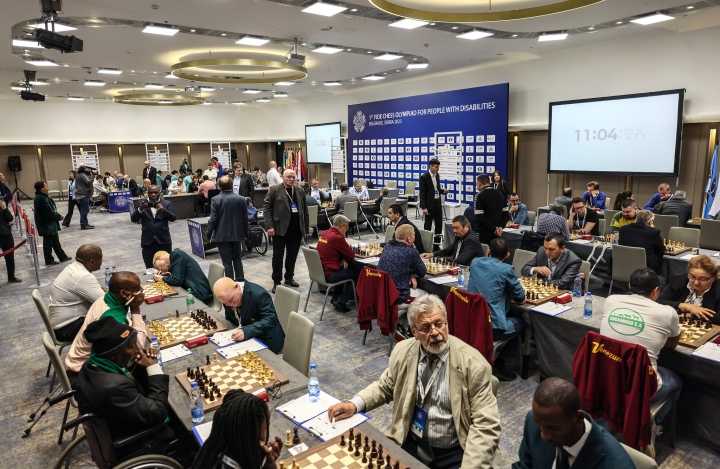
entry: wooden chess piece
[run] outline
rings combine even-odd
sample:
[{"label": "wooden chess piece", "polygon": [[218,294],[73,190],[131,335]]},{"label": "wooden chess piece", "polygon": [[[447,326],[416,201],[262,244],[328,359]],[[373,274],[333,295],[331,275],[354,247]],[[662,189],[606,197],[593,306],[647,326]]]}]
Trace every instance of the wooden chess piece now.
[{"label": "wooden chess piece", "polygon": [[172,313],[170,312],[168,312],[168,320],[171,320],[172,318]]},{"label": "wooden chess piece", "polygon": [[206,365],[210,365],[210,356],[208,355],[206,355]]},{"label": "wooden chess piece", "polygon": [[364,450],[362,454],[362,458],[361,462],[363,463],[367,463],[368,462],[366,453]]},{"label": "wooden chess piece", "polygon": [[298,433],[298,429],[296,426],[294,429],[293,445],[300,444],[301,442]]},{"label": "wooden chess piece", "polygon": [[217,353],[215,352],[213,352],[213,362],[218,362]]},{"label": "wooden chess piece", "polygon": [[378,456],[378,454],[376,446],[376,441],[374,440],[372,440],[371,449],[371,453],[370,451],[371,458],[376,459]]},{"label": "wooden chess piece", "polygon": [[344,434],[341,435],[340,446],[342,447],[346,446],[345,438]]},{"label": "wooden chess piece", "polygon": [[363,449],[364,451],[368,452],[370,451],[369,442],[369,438],[366,436],[365,435],[364,441],[364,445]]},{"label": "wooden chess piece", "polygon": [[[289,448],[293,446],[293,440],[291,436],[291,431],[289,428],[286,432],[286,436],[285,447],[287,447]],[[295,464],[295,459],[293,459],[293,467]]]}]

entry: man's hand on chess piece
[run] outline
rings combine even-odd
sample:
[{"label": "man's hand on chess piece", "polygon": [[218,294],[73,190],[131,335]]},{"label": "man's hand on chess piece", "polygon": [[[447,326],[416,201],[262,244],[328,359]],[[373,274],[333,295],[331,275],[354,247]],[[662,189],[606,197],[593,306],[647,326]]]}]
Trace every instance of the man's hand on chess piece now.
[{"label": "man's hand on chess piece", "polygon": [[235,341],[240,342],[241,342],[245,340],[244,332],[242,328],[240,327],[233,331],[231,338]]},{"label": "man's hand on chess piece", "polygon": [[276,436],[273,441],[269,441],[267,444],[261,441],[260,444],[261,449],[266,457],[262,469],[276,469],[276,461],[278,458],[281,450],[283,446],[283,442],[280,438]]},{"label": "man's hand on chess piece", "polygon": [[434,257],[432,253],[423,253],[419,255],[421,256],[420,257],[424,259],[428,259]]},{"label": "man's hand on chess piece", "polygon": [[711,319],[716,313],[710,309],[700,306],[684,303],[682,303],[680,307],[681,312],[688,313],[695,317],[700,318],[706,321],[710,321]]},{"label": "man's hand on chess piece", "polygon": [[157,273],[153,275],[153,279],[156,281],[162,281],[163,279],[163,275],[159,274],[161,273]]},{"label": "man's hand on chess piece", "polygon": [[551,274],[551,270],[547,267],[535,267],[534,269],[534,273],[540,276],[545,277],[549,277]]},{"label": "man's hand on chess piece", "polygon": [[135,355],[133,359],[134,363],[135,363],[146,368],[150,366],[158,363],[157,356],[157,351],[153,349],[140,349]]},{"label": "man's hand on chess piece", "polygon": [[349,402],[340,402],[329,407],[328,412],[328,419],[332,422],[333,419],[340,420],[348,418],[354,415],[357,411],[357,409],[353,403]]}]

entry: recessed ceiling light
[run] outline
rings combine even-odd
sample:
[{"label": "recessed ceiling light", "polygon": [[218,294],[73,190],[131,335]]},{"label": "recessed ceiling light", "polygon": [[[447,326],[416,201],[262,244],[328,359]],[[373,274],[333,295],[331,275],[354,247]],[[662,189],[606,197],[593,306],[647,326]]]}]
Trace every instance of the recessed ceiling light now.
[{"label": "recessed ceiling light", "polygon": [[288,93],[282,92],[276,92],[275,94],[274,92],[274,97],[279,98],[285,98],[289,96]]},{"label": "recessed ceiling light", "polygon": [[159,35],[172,36],[179,32],[179,29],[170,27],[166,27],[156,26],[149,25],[144,28],[142,32],[145,33],[155,34]]},{"label": "recessed ceiling light", "polygon": [[290,82],[283,81],[275,83],[276,86],[290,86],[295,84],[295,82]]},{"label": "recessed ceiling light", "polygon": [[368,76],[362,77],[363,80],[374,81],[381,80],[385,78],[384,76],[370,75]]},{"label": "recessed ceiling light", "polygon": [[172,104],[172,101],[170,100],[161,100],[157,102],[160,104]]},{"label": "recessed ceiling light", "polygon": [[30,25],[31,28],[38,29],[46,29],[50,31],[53,31],[57,33],[74,30],[78,29],[77,28],[59,23],[47,22],[47,29],[45,23],[41,23]]},{"label": "recessed ceiling light", "polygon": [[618,21],[617,20],[616,24],[620,25],[624,23],[622,21]]},{"label": "recessed ceiling light", "polygon": [[435,26],[437,24],[433,22],[428,24],[431,26]]},{"label": "recessed ceiling light", "polygon": [[318,53],[329,54],[334,54],[340,52],[344,50],[344,48],[340,48],[331,46],[321,46],[312,50],[312,52]]},{"label": "recessed ceiling light", "polygon": [[587,28],[590,30],[594,30],[596,28],[592,27]]},{"label": "recessed ceiling light", "polygon": [[543,34],[538,37],[538,41],[542,42],[563,40],[567,38],[568,34],[566,33],[552,33],[550,34]]},{"label": "recessed ceiling light", "polygon": [[427,63],[411,63],[407,65],[407,69],[422,69],[427,68],[429,64]]},{"label": "recessed ceiling light", "polygon": [[177,77],[171,73],[169,73],[164,77],[167,79],[178,79],[178,77]]},{"label": "recessed ceiling light", "polygon": [[85,99],[81,97],[73,97],[71,96],[67,98],[67,100],[72,101],[82,101]]},{"label": "recessed ceiling light", "polygon": [[103,74],[113,74],[117,75],[122,74],[122,70],[116,69],[102,68],[98,70],[98,73]]},{"label": "recessed ceiling light", "polygon": [[243,93],[250,94],[254,94],[261,93],[261,90],[253,89],[247,89],[243,91]]},{"label": "recessed ceiling light", "polygon": [[389,24],[389,26],[394,27],[405,29],[413,29],[427,25],[428,25],[428,22],[424,21],[406,18]]},{"label": "recessed ceiling light", "polygon": [[37,66],[58,66],[58,64],[52,61],[44,59],[39,59],[35,60],[26,60],[26,63]]},{"label": "recessed ceiling light", "polygon": [[328,17],[333,16],[347,9],[347,7],[319,1],[318,2],[302,10],[304,12],[324,16]]},{"label": "recessed ceiling light", "polygon": [[454,26],[450,29],[457,30],[458,28],[458,26]]},{"label": "recessed ceiling light", "polygon": [[221,37],[222,36],[224,37],[228,35],[225,33],[221,33]]},{"label": "recessed ceiling light", "polygon": [[372,59],[378,60],[382,60],[386,61],[399,59],[404,57],[401,55],[389,53],[385,53],[385,54],[378,56],[377,56]]},{"label": "recessed ceiling light", "polygon": [[204,102],[203,101],[202,105],[210,105],[214,103],[210,102],[206,102],[208,101]]},{"label": "recessed ceiling light", "polygon": [[25,87],[21,86],[11,86],[11,90],[14,91],[25,91],[26,89]]},{"label": "recessed ceiling light", "polygon": [[687,6],[687,9],[690,10],[694,8],[694,6],[690,5],[691,6]]},{"label": "recessed ceiling light", "polygon": [[199,88],[203,91],[215,91],[215,88],[210,86],[200,86]]},{"label": "recessed ceiling light", "polygon": [[260,98],[256,100],[257,102],[264,103],[271,102],[271,99],[269,98]]},{"label": "recessed ceiling light", "polygon": [[163,89],[164,87],[164,85],[160,84],[149,83],[145,85],[145,88],[154,89]]},{"label": "recessed ceiling light", "polygon": [[235,101],[237,102],[232,102],[232,104],[240,106],[241,105],[245,105],[248,103],[240,101]]},{"label": "recessed ceiling light", "polygon": [[191,33],[195,33],[197,31],[195,29],[191,29],[190,31]]},{"label": "recessed ceiling light", "polygon": [[343,85],[339,82],[335,81],[332,81],[328,82],[323,82],[323,85],[326,86],[339,86]]},{"label": "recessed ceiling light", "polygon": [[474,40],[487,37],[493,36],[493,33],[477,30],[472,30],[461,34],[455,37],[471,40]]},{"label": "recessed ceiling light", "polygon": [[513,34],[512,37],[514,38],[519,36],[517,34]]},{"label": "recessed ceiling light", "polygon": [[12,45],[17,47],[38,48],[45,48],[41,45],[36,41],[30,40],[17,39],[13,39]]},{"label": "recessed ceiling light", "polygon": [[100,87],[105,86],[106,83],[104,81],[94,80],[85,80],[84,85],[87,86],[93,86]]},{"label": "recessed ceiling light", "polygon": [[32,85],[43,86],[48,85],[50,84],[46,81],[30,81],[29,83]]},{"label": "recessed ceiling light", "polygon": [[641,25],[649,25],[657,23],[675,19],[673,16],[666,15],[661,13],[657,13],[652,15],[636,18],[629,21]]},{"label": "recessed ceiling light", "polygon": [[265,38],[249,36],[244,36],[234,43],[238,44],[254,46],[261,46],[271,41]]},{"label": "recessed ceiling light", "polygon": [[351,8],[351,12],[357,12],[358,11],[357,8],[353,8],[352,10]]}]

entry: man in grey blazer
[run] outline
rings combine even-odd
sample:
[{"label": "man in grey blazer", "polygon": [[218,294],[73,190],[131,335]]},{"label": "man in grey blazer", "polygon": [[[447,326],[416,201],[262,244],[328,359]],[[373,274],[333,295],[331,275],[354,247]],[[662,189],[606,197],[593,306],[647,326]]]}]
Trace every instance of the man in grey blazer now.
[{"label": "man in grey blazer", "polygon": [[532,276],[534,273],[539,278],[546,280],[549,284],[558,286],[559,289],[572,290],[574,281],[581,267],[581,259],[577,257],[574,253],[565,247],[565,240],[561,234],[557,233],[548,233],[544,239],[544,246],[538,250],[536,256],[523,266],[521,272],[523,276]]},{"label": "man in grey blazer", "polygon": [[283,172],[283,183],[270,186],[264,200],[263,211],[265,226],[268,236],[273,237],[272,277],[274,284],[272,291],[273,294],[283,277],[283,257],[285,256],[285,285],[293,287],[299,287],[298,283],[294,281],[294,270],[300,245],[309,225],[309,218],[305,196],[301,188],[295,186],[296,173],[292,170],[288,169]]},{"label": "man in grey blazer", "polygon": [[225,269],[225,276],[237,280],[244,279],[244,272],[242,262],[242,243],[248,236],[249,232],[247,210],[245,198],[233,192],[233,180],[228,176],[222,176],[218,181],[218,185],[221,192],[211,199],[211,213],[208,224],[207,232],[208,238],[217,242],[222,262]]}]

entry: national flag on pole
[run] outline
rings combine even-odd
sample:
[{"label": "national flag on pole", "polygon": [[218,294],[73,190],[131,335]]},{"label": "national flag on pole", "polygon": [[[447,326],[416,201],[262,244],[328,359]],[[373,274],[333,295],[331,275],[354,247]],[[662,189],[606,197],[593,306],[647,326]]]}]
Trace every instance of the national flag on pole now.
[{"label": "national flag on pole", "polygon": [[716,143],[711,163],[708,182],[706,188],[706,196],[703,218],[714,218],[720,209],[720,197],[717,197],[718,181],[718,146]]}]

